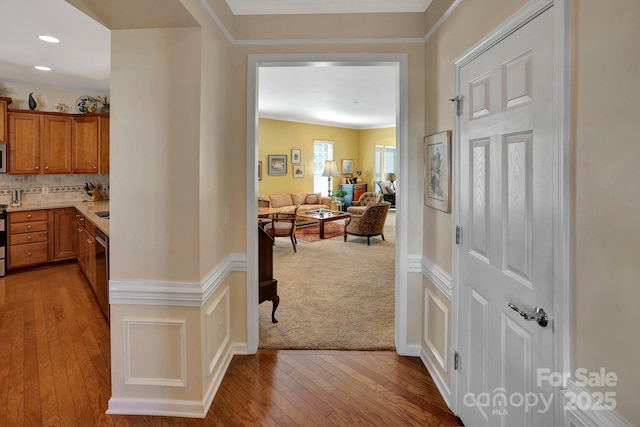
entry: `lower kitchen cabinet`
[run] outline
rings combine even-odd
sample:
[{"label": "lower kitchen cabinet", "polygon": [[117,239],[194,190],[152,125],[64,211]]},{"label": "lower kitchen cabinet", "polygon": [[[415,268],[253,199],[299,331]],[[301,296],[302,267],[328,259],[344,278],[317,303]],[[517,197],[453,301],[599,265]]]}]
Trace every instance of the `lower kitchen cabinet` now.
[{"label": "lower kitchen cabinet", "polygon": [[53,261],[59,261],[76,258],[76,209],[72,208],[66,208],[62,209],[54,209],[54,227],[53,250]]},{"label": "lower kitchen cabinet", "polygon": [[76,258],[76,210],[72,208],[63,208],[61,209],[49,209],[15,212],[9,212],[8,217],[8,268],[14,268],[72,259]]},{"label": "lower kitchen cabinet", "polygon": [[94,235],[95,227],[90,221],[86,221],[83,215],[78,212],[75,223],[76,235],[77,260],[83,273],[90,284],[95,294],[97,292],[96,285],[95,251],[95,242]]},{"label": "lower kitchen cabinet", "polygon": [[8,268],[12,268],[45,263],[49,261],[49,215],[50,211],[46,210],[14,212],[8,214],[9,227],[8,228]]}]

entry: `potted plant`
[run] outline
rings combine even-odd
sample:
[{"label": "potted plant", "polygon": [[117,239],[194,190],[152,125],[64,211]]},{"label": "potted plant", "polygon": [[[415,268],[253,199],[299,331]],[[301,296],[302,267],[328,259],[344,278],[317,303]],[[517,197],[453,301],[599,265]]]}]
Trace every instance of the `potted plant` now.
[{"label": "potted plant", "polygon": [[347,191],[346,191],[342,189],[337,189],[339,190],[334,191],[332,195],[332,196],[334,199],[335,200],[344,201],[344,197],[348,194]]}]

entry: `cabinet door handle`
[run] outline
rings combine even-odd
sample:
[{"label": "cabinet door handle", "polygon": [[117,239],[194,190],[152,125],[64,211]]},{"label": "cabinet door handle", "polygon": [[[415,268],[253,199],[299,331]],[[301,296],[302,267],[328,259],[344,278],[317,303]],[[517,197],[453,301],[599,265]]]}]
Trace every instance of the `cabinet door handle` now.
[{"label": "cabinet door handle", "polygon": [[37,166],[36,165],[35,170],[39,170],[39,166]]},{"label": "cabinet door handle", "polygon": [[94,171],[96,169],[98,168],[95,166],[93,166]]},{"label": "cabinet door handle", "polygon": [[31,251],[30,253],[29,251],[27,255],[30,257],[32,255]]},{"label": "cabinet door handle", "polygon": [[46,165],[45,170],[48,170],[50,168],[47,166]]},{"label": "cabinet door handle", "polygon": [[30,234],[27,238],[29,239],[27,240],[31,240],[32,238],[32,237]]},{"label": "cabinet door handle", "polygon": [[32,227],[33,226],[29,225],[28,224],[27,229],[31,229]]},{"label": "cabinet door handle", "polygon": [[88,239],[87,242],[87,244],[92,244],[93,242],[93,240]]},{"label": "cabinet door handle", "polygon": [[29,214],[28,213],[27,218],[31,218],[32,216],[33,215]]}]

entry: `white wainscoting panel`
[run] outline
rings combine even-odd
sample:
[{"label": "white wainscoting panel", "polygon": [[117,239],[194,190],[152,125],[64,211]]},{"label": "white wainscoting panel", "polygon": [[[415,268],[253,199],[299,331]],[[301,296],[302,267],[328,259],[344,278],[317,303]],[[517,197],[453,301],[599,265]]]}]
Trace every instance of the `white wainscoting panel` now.
[{"label": "white wainscoting panel", "polygon": [[582,387],[576,384],[574,379],[567,380],[567,388],[562,391],[565,399],[565,411],[568,420],[571,424],[576,426],[595,427],[607,426],[610,427],[625,427],[633,425],[625,420],[614,411],[603,407],[603,403],[608,403],[599,397],[598,398]]},{"label": "white wainscoting panel", "polygon": [[[432,292],[427,289],[424,295],[424,321],[423,330],[425,343],[444,372],[448,372],[448,362],[449,318],[449,310],[444,303],[437,298]],[[436,332],[433,325],[442,325],[442,330]],[[440,340],[434,335],[438,332],[443,338],[442,342],[436,342]]]},{"label": "white wainscoting panel", "polygon": [[228,287],[213,303],[209,309],[205,312],[205,339],[207,368],[205,369],[208,377],[213,373],[218,362],[226,346],[230,339],[230,293]]},{"label": "white wainscoting panel", "polygon": [[185,319],[178,319],[124,318],[124,354],[125,384],[178,387],[187,387],[187,328]]}]

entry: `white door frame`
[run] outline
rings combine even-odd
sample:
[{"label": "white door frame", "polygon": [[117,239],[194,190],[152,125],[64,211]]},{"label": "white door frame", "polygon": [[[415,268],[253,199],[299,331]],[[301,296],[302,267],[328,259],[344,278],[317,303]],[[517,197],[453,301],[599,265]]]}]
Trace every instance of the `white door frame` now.
[{"label": "white door frame", "polygon": [[[454,66],[454,94],[460,94],[460,68],[524,25],[549,8],[553,6],[554,26],[554,58],[553,73],[554,77],[553,98],[554,119],[553,130],[555,150],[554,155],[554,181],[557,185],[552,189],[554,200],[554,269],[553,278],[554,311],[551,317],[554,334],[554,372],[572,372],[571,340],[573,336],[571,321],[570,230],[570,179],[569,175],[570,87],[570,51],[569,0],[532,0],[519,11],[504,22],[490,34],[457,59]],[[457,174],[460,169],[460,120],[457,115],[454,120],[454,132],[453,181],[452,238],[455,243],[455,228],[460,222],[460,180]],[[459,348],[459,329],[463,326],[460,321],[460,310],[458,297],[460,268],[460,245],[454,245],[452,256],[452,341],[454,349]],[[563,395],[557,388],[554,395],[554,425],[566,425]],[[457,414],[460,403],[458,400],[458,372],[451,376],[452,405],[451,409]],[[463,112],[467,108],[463,101]],[[454,355],[452,351],[452,367]]]},{"label": "white door frame", "polygon": [[407,238],[408,208],[407,185],[409,177],[408,164],[408,54],[373,54],[248,54],[247,113],[247,220],[246,224],[247,266],[247,353],[252,354],[257,352],[259,340],[258,297],[258,236],[256,232],[257,204],[258,189],[257,182],[258,128],[258,71],[260,67],[277,66],[308,66],[321,64],[335,66],[355,65],[366,66],[397,66],[396,133],[398,180],[403,186],[397,197],[396,233],[395,290],[395,344],[397,353],[405,356],[409,352],[407,343],[408,289],[408,243]]}]

